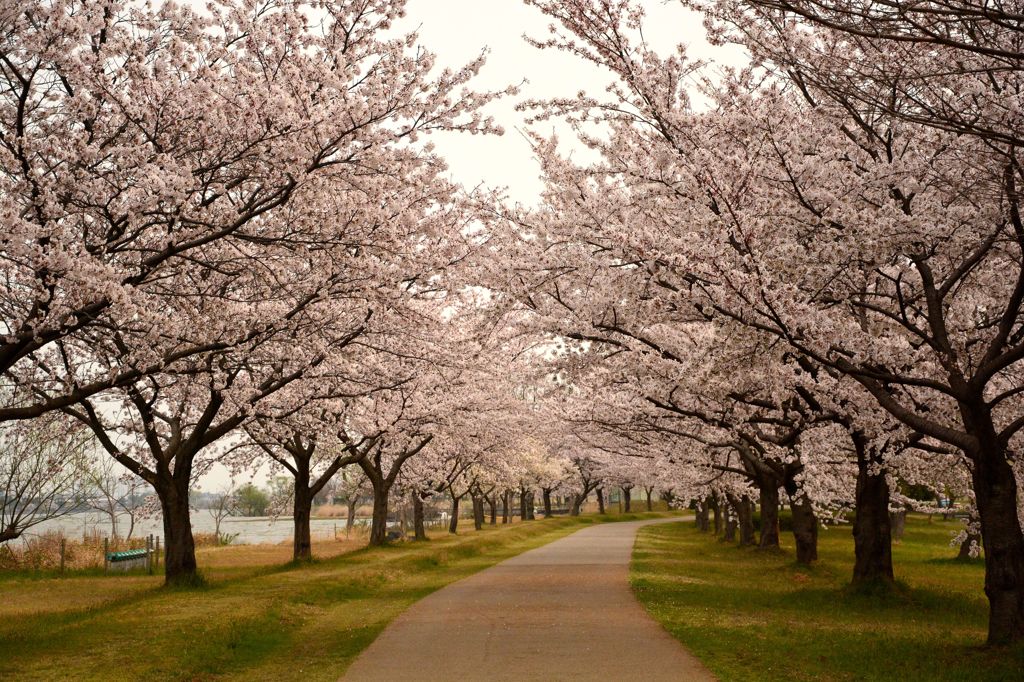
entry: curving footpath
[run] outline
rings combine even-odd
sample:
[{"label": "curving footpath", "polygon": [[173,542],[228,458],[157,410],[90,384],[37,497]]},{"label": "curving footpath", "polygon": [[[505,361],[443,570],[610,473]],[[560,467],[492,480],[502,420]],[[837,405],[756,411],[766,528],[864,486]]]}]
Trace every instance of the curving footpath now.
[{"label": "curving footpath", "polygon": [[405,611],[355,660],[343,679],[353,682],[383,682],[473,680],[585,680],[634,678],[648,680],[715,680],[711,673],[648,615],[632,595],[628,579],[629,563],[637,529],[646,524],[679,521],[675,519],[598,524],[503,562],[431,594]]}]

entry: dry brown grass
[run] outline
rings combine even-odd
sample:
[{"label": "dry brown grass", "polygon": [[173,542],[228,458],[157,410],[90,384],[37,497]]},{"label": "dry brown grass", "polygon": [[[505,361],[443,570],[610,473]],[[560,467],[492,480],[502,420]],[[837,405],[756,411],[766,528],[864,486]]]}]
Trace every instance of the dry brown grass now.
[{"label": "dry brown grass", "polygon": [[[83,536],[69,537],[58,531],[50,531],[36,535],[27,535],[15,541],[0,545],[0,572],[18,572],[31,571],[48,572],[60,570],[61,540],[65,542],[65,571],[72,572],[102,569],[104,565],[104,542],[107,536],[95,529]],[[212,568],[250,566],[256,567],[288,562],[292,555],[292,545],[290,540],[275,544],[233,545],[221,545],[214,533],[194,533],[198,561],[201,567]],[[323,558],[333,557],[366,545],[368,530],[355,527],[349,534],[339,531],[337,543],[329,540],[314,541],[314,555]],[[145,537],[135,537],[128,540],[121,538],[110,538],[108,547],[110,551],[144,548],[147,543]]]},{"label": "dry brown grass", "polygon": [[[208,570],[256,568],[284,564],[292,559],[293,547],[291,540],[274,543],[223,546],[199,545],[197,552],[197,562],[203,572],[208,574]],[[357,525],[347,533],[339,528],[336,541],[324,540],[313,540],[313,556],[318,559],[329,559],[367,546],[369,528]],[[477,533],[471,519],[462,518],[458,525],[458,533],[460,537]],[[447,525],[435,525],[428,527],[428,532],[433,536],[447,536]],[[489,523],[485,528],[490,528]]]},{"label": "dry brown grass", "polygon": [[[0,571],[23,570],[48,571],[58,570],[60,566],[61,540],[65,542],[65,569],[70,571],[102,568],[104,561],[103,554],[105,537],[97,529],[83,536],[67,537],[61,532],[49,531],[36,535],[26,535],[19,539],[0,546]],[[128,540],[114,537],[109,545],[109,550],[116,551],[145,547],[145,538],[139,537]]]},{"label": "dry brown grass", "polygon": [[313,518],[347,518],[347,506],[343,505],[321,505],[313,509],[312,514]]},{"label": "dry brown grass", "polygon": [[[293,554],[293,546],[291,540],[275,544],[261,544],[203,547],[197,549],[197,561],[201,570],[214,569],[256,567],[279,565],[291,561]],[[365,547],[367,543],[365,534],[353,535],[348,541],[339,532],[339,539],[335,541],[313,541],[313,556],[319,559],[327,559]]]}]

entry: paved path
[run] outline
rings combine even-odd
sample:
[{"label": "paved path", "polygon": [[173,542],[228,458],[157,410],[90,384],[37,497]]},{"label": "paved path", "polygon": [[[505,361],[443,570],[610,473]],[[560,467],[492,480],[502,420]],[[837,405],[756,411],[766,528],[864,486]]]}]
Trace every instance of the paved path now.
[{"label": "paved path", "polygon": [[652,521],[601,523],[508,560],[433,593],[400,615],[355,661],[343,679],[354,682],[381,682],[474,680],[524,682],[534,680],[714,680],[713,676],[642,609],[629,588],[628,568],[636,531]]}]

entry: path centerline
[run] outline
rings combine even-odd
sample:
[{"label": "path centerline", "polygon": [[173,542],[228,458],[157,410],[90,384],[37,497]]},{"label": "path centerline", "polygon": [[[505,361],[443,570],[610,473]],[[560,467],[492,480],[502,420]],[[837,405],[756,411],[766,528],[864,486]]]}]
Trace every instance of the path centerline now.
[{"label": "path centerline", "polygon": [[350,682],[387,682],[447,680],[572,680],[642,678],[648,680],[714,680],[710,672],[646,613],[630,590],[628,572],[635,536],[639,528],[652,523],[679,522],[679,518],[598,524],[512,558],[434,592],[405,611],[355,660],[343,679]]}]

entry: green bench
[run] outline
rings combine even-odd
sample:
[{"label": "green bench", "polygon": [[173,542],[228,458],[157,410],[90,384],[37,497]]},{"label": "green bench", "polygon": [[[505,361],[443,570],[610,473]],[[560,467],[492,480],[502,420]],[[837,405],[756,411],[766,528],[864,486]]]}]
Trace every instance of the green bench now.
[{"label": "green bench", "polygon": [[136,549],[117,552],[111,552],[107,554],[107,560],[110,562],[116,562],[127,561],[140,558],[145,558],[148,553],[146,549]]},{"label": "green bench", "polygon": [[153,573],[153,562],[156,557],[156,553],[152,537],[146,539],[145,547],[137,550],[126,550],[119,552],[108,552],[108,542],[103,541],[103,568],[107,571],[115,570],[120,571],[128,571],[134,568],[144,568]]}]

